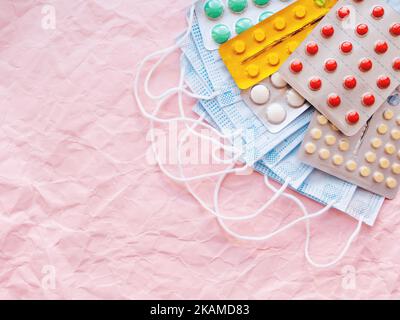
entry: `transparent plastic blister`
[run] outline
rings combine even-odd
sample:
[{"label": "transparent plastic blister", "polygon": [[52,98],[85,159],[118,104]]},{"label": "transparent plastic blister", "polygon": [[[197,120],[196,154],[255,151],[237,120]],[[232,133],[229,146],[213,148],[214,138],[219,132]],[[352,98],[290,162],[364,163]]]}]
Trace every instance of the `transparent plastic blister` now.
[{"label": "transparent plastic blister", "polygon": [[289,84],[297,90],[317,109],[345,134],[349,136],[357,134],[364,126],[367,121],[380,107],[391,93],[400,84],[400,14],[394,10],[384,1],[372,1],[341,0],[321,22],[285,63],[280,71]]},{"label": "transparent plastic blister", "polygon": [[[246,29],[246,27],[254,25],[282,9],[295,0],[210,0],[199,0],[196,5],[196,12],[205,46],[209,50],[216,50],[223,43],[234,37],[238,34],[236,30],[240,32]],[[234,12],[231,8],[235,9],[240,12]],[[243,11],[239,10],[244,7]],[[218,38],[217,43],[215,38]]]},{"label": "transparent plastic blister", "polygon": [[257,116],[265,125],[270,132],[275,133],[279,132],[283,129],[310,107],[310,104],[284,81],[278,72],[247,90],[243,90],[241,93],[242,98],[245,102]]},{"label": "transparent plastic blister", "polygon": [[305,163],[362,188],[390,199],[396,197],[400,181],[400,86],[378,110],[366,125],[357,134],[350,137],[344,135],[320,113],[316,112],[310,124],[299,153],[299,158]]}]

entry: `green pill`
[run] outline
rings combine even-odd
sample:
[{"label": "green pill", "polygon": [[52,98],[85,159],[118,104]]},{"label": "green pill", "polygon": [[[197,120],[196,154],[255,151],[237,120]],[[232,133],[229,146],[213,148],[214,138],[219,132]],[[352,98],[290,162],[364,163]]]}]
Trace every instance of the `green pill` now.
[{"label": "green pill", "polygon": [[226,25],[222,24],[217,24],[219,25],[214,26],[211,33],[212,33],[212,37],[214,41],[218,44],[222,44],[229,40],[231,33],[229,29]]},{"label": "green pill", "polygon": [[228,6],[232,12],[236,13],[240,13],[242,12],[246,9],[247,5],[247,0],[228,0]]},{"label": "green pill", "polygon": [[271,1],[269,0],[253,0],[254,4],[257,6],[261,7],[266,5]]},{"label": "green pill", "polygon": [[314,0],[315,4],[320,7],[324,7],[326,4],[326,0]]},{"label": "green pill", "polygon": [[274,12],[270,11],[265,11],[265,12],[261,14],[259,18],[259,22],[260,22],[266,19],[274,14]]},{"label": "green pill", "polygon": [[248,18],[242,18],[238,20],[235,25],[235,30],[237,34],[240,34],[253,26],[252,20]]},{"label": "green pill", "polygon": [[211,19],[217,19],[222,16],[222,15],[224,11],[224,7],[221,1],[222,0],[208,0],[205,4],[204,6],[204,10],[207,17]]}]

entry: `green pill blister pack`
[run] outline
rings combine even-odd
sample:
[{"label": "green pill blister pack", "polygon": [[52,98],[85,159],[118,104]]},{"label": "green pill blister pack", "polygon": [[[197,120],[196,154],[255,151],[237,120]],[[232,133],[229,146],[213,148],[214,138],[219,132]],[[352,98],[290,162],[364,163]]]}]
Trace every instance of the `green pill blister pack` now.
[{"label": "green pill blister pack", "polygon": [[205,46],[209,50],[216,50],[219,46],[235,36],[245,31],[260,22],[264,20],[273,14],[294,2],[294,0],[199,0],[196,5],[196,12]]}]

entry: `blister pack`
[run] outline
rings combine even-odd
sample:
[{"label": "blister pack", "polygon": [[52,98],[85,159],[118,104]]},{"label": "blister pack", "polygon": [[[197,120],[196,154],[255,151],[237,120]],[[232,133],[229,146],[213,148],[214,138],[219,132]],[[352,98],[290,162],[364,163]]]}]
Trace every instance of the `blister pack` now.
[{"label": "blister pack", "polygon": [[216,50],[223,43],[277,12],[295,0],[199,0],[196,5],[196,14],[198,18],[203,39],[206,49],[211,50]]},{"label": "blister pack", "polygon": [[276,72],[285,61],[295,50],[333,6],[337,0],[298,0],[289,6],[232,39],[220,47],[219,51],[222,59],[239,88],[243,89],[247,89]]},{"label": "blister pack", "polygon": [[317,112],[311,122],[299,153],[300,159],[305,163],[365,189],[390,199],[394,198],[397,192],[400,179],[400,88],[382,105],[362,130],[355,135],[350,137],[346,136],[342,133],[321,114]]},{"label": "blister pack", "polygon": [[270,77],[264,80],[250,89],[241,91],[241,96],[246,103],[258,117],[266,126],[269,131],[274,133],[279,132],[306,110],[310,107],[309,103],[293,89],[286,82],[279,73],[275,73]]},{"label": "blister pack", "polygon": [[349,136],[355,135],[386,100],[399,83],[400,69],[400,15],[384,1],[340,0],[337,4],[303,43],[298,48],[282,67],[280,71],[286,80],[317,109],[323,114],[343,133]]}]

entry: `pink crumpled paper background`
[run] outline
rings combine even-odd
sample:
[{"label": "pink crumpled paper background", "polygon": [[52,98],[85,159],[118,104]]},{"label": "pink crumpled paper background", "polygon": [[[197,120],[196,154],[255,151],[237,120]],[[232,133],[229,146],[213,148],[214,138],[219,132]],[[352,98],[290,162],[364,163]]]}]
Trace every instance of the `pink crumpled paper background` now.
[{"label": "pink crumpled paper background", "polygon": [[[305,228],[302,224],[268,241],[258,243],[238,241],[225,234],[214,217],[199,206],[182,185],[174,182],[163,175],[157,167],[145,160],[149,145],[147,137],[149,123],[140,114],[134,102],[131,90],[137,62],[149,53],[172,44],[174,39],[185,26],[185,9],[190,1],[126,0],[1,0],[0,5],[0,207],[0,298],[125,299],[189,299],[352,298],[399,298],[400,241],[400,199],[386,202],[374,228],[365,227],[343,260],[331,269],[316,269],[309,265],[304,257]],[[355,220],[332,210],[328,215],[315,219],[312,223],[311,255],[319,262],[326,262],[338,253],[356,225]],[[260,175],[254,174],[250,176],[232,176],[227,179],[221,194],[222,211],[226,214],[243,214],[260,206],[269,197]],[[282,224],[300,216],[299,210],[291,203],[281,200],[259,218],[262,222],[251,230],[259,234],[270,232]],[[159,92],[177,83],[179,68],[179,52],[157,72],[151,90]],[[42,20],[47,13],[46,4],[54,7],[56,15],[56,29],[42,28]],[[211,179],[197,189],[207,197],[213,185]],[[311,212],[320,207],[308,199],[306,203]],[[167,107],[171,112],[177,108],[173,100]],[[244,233],[250,229],[238,227]],[[146,102],[149,109],[155,106]]]}]

